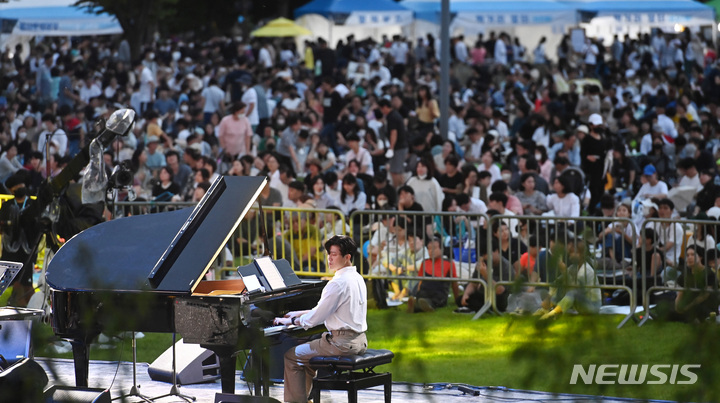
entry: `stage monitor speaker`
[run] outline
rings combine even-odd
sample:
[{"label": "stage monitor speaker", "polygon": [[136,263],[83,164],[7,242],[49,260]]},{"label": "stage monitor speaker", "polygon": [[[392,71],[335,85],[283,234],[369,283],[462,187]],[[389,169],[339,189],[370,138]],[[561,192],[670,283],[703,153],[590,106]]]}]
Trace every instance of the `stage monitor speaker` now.
[{"label": "stage monitor speaker", "polygon": [[[178,385],[186,385],[213,381],[220,378],[220,368],[219,359],[216,354],[209,350],[203,348],[196,344],[185,344],[181,338],[175,345],[177,381]],[[172,383],[172,362],[173,356],[172,347],[170,347],[153,362],[148,368],[148,373],[152,380]]]},{"label": "stage monitor speaker", "polygon": [[214,403],[281,403],[281,402],[273,398],[265,396],[258,396],[240,395],[224,393],[216,393]]},{"label": "stage monitor speaker", "polygon": [[0,401],[4,402],[33,403],[43,401],[43,391],[48,382],[48,377],[41,365],[29,358],[24,358],[12,365],[0,371]]},{"label": "stage monitor speaker", "polygon": [[[0,321],[0,354],[7,360],[9,364],[13,364],[25,358],[32,358],[31,333],[32,321],[28,320],[8,320],[6,321]],[[0,367],[4,365],[0,362]]]},{"label": "stage monitor speaker", "polygon": [[110,391],[97,388],[85,388],[53,385],[45,393],[45,402],[60,403],[111,403],[112,401]]}]

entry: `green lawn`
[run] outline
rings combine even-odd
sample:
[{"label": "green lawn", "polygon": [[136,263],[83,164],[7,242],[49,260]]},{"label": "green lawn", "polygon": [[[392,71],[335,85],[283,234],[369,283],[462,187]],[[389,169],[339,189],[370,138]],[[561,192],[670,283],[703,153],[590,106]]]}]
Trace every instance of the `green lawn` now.
[{"label": "green lawn", "polygon": [[[651,322],[640,328],[631,321],[621,329],[615,329],[622,318],[617,316],[597,316],[588,318],[568,316],[549,322],[538,322],[536,318],[492,317],[472,321],[470,316],[452,313],[452,306],[430,314],[407,314],[401,310],[370,310],[368,336],[371,348],[386,348],[395,352],[397,358],[386,369],[392,371],[394,380],[416,383],[461,383],[479,386],[502,386],[511,388],[638,398],[707,401],[720,401],[720,389],[717,385],[720,366],[717,359],[720,348],[720,326]],[[602,385],[569,385],[573,364],[701,364],[696,385]],[[138,341],[138,361],[151,362],[171,344],[171,336],[166,334],[148,334]],[[110,350],[92,349],[91,360],[131,360],[130,343],[127,341]],[[36,355],[70,357],[70,354],[56,355],[42,348],[53,335],[48,325],[36,326]]]}]

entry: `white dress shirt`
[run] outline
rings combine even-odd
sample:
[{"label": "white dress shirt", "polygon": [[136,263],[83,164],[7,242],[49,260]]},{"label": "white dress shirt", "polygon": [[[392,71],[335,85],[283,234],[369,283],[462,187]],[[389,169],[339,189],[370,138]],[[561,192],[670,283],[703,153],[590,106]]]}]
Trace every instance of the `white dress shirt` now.
[{"label": "white dress shirt", "polygon": [[359,333],[367,331],[367,289],[363,278],[357,271],[356,266],[349,266],[338,270],[324,288],[318,303],[311,311],[299,317],[294,323],[306,329],[324,324],[329,331],[340,330],[352,330]]}]

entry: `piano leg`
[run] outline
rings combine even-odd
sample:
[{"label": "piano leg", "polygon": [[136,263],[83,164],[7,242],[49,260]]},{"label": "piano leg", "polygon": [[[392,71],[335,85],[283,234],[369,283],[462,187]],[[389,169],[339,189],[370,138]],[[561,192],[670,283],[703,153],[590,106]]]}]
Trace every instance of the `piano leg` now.
[{"label": "piano leg", "polygon": [[232,349],[212,349],[212,351],[216,353],[219,359],[221,380],[222,393],[226,393],[235,394],[235,378],[236,358],[233,354]]},{"label": "piano leg", "polygon": [[90,350],[88,347],[88,340],[84,339],[72,339],[70,342],[72,346],[76,381],[76,387],[88,387],[89,367],[89,356]]},{"label": "piano leg", "polygon": [[267,348],[257,346],[251,350],[251,359],[256,372],[254,382],[255,396],[269,396],[269,390],[270,368]]}]

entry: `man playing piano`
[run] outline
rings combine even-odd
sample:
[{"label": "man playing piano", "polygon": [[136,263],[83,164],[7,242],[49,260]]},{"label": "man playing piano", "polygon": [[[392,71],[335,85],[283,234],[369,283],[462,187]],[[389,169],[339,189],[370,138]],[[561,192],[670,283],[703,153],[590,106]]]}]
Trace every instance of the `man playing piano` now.
[{"label": "man playing piano", "polygon": [[295,347],[285,354],[284,383],[284,401],[289,402],[306,402],[315,372],[308,365],[310,358],[317,356],[355,355],[364,353],[367,349],[367,339],[365,333],[367,329],[367,291],[364,280],[352,263],[352,256],[358,251],[355,242],[349,236],[333,236],[325,244],[329,272],[335,275],[324,287],[319,302],[313,309],[306,311],[291,311],[282,318],[275,318],[275,324],[300,326],[307,329],[324,324],[328,330],[321,338]]}]

